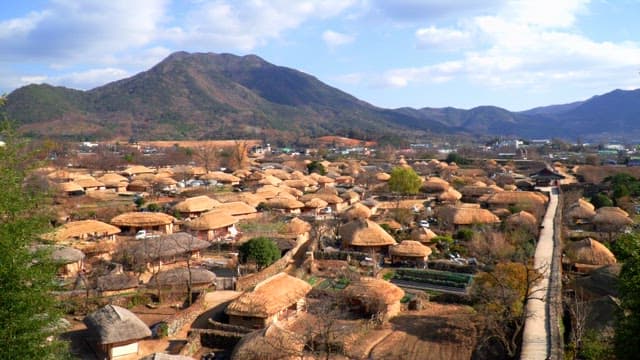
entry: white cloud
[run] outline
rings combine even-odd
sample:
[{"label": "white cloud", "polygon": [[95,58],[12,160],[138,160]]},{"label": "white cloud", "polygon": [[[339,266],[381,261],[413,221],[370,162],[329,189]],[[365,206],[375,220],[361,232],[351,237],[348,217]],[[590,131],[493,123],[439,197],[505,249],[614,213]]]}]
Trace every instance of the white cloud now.
[{"label": "white cloud", "polygon": [[110,68],[103,68],[91,69],[84,71],[73,72],[66,74],[59,75],[50,79],[51,83],[57,85],[62,85],[68,87],[85,90],[106,84],[106,83],[121,79],[129,75],[127,71],[122,69],[108,67]]},{"label": "white cloud", "polygon": [[431,27],[418,29],[415,34],[419,48],[435,48],[449,50],[458,50],[470,46],[472,42],[473,36],[470,32],[456,29],[438,28],[434,26],[429,26]]},{"label": "white cloud", "polygon": [[422,66],[392,69],[379,76],[372,76],[373,84],[385,84],[391,87],[408,86],[412,84],[445,82],[457,79],[471,81],[483,86],[514,89],[544,91],[569,83],[590,88],[610,84],[623,87],[629,84],[636,84],[637,59],[640,59],[640,45],[634,42],[619,42],[595,41],[581,34],[575,27],[577,17],[587,11],[588,1],[572,0],[559,2],[545,0],[540,2],[520,1],[510,2],[501,12],[493,16],[479,16],[460,22],[457,28],[440,28],[433,26],[417,30],[416,35],[419,44],[434,46],[452,44],[472,45],[467,51],[451,56],[451,60]]},{"label": "white cloud", "polygon": [[177,44],[197,48],[206,47],[207,51],[212,48],[237,49],[247,51],[266,44],[268,40],[279,39],[285,31],[295,29],[304,22],[313,19],[325,19],[338,15],[357,2],[353,0],[297,1],[278,0],[266,1],[237,1],[219,0],[214,2],[198,4],[186,17],[183,25],[170,28],[164,34],[166,38]]},{"label": "white cloud", "polygon": [[337,47],[351,43],[355,40],[354,36],[333,31],[334,30],[327,30],[322,33],[322,38],[325,43],[329,48],[333,49]]}]

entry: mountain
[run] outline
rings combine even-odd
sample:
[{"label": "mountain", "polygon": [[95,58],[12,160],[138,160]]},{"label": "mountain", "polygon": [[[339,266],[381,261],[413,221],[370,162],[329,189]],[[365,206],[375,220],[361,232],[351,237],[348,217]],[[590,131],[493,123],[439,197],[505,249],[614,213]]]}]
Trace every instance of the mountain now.
[{"label": "mountain", "polygon": [[341,134],[364,138],[373,138],[382,134],[412,130],[447,132],[449,127],[438,122],[420,119],[371,105],[335,88],[328,86],[314,77],[296,70],[271,64],[254,55],[242,56],[223,54],[177,52],[147,71],[88,91],[81,91],[47,85],[30,85],[16,90],[9,95],[6,108],[8,115],[23,125],[24,130],[35,135],[41,134],[65,136],[73,138],[96,138],[133,137],[141,139],[220,138],[277,136],[295,139],[301,136],[313,136]]},{"label": "mountain", "polygon": [[149,70],[87,91],[83,91],[48,85],[29,85],[15,90],[9,95],[4,109],[9,117],[16,120],[24,132],[36,136],[46,136],[76,139],[205,139],[253,137],[293,142],[308,137],[339,135],[365,139],[395,138],[400,139],[429,134],[512,135],[523,137],[562,137],[570,139],[580,136],[585,138],[617,135],[640,136],[640,90],[627,91],[619,90],[574,103],[541,107],[521,112],[513,112],[494,106],[482,106],[467,110],[454,108],[413,108],[383,109],[362,101],[303,72],[269,63],[255,55],[239,56],[227,54],[177,52],[172,54]]}]

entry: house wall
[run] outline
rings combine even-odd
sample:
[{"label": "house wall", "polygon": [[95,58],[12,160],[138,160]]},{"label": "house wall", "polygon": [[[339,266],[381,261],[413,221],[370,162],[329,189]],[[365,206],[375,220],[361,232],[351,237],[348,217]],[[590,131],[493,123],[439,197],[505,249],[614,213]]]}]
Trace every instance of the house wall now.
[{"label": "house wall", "polygon": [[133,354],[137,354],[139,349],[138,342],[136,342],[129,344],[125,345],[115,346],[110,349],[109,356],[111,359],[127,355]]},{"label": "house wall", "polygon": [[264,328],[268,324],[273,321],[273,316],[266,318],[262,318],[246,316],[229,315],[229,324],[239,326],[255,329]]}]

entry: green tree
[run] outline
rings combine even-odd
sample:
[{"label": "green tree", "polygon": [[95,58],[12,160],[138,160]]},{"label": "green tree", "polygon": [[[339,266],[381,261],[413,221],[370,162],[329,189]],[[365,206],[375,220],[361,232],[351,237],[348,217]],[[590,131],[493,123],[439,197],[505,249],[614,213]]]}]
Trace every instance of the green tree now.
[{"label": "green tree", "polygon": [[610,247],[615,256],[617,260],[622,262],[629,258],[634,257],[640,257],[640,234],[636,233],[629,234],[622,234],[612,243]]},{"label": "green tree", "polygon": [[448,163],[450,163],[454,162],[459,165],[467,165],[471,162],[470,161],[459,154],[454,152],[448,154],[446,160],[444,160]]},{"label": "green tree", "polygon": [[313,173],[317,173],[321,175],[326,175],[326,170],[324,166],[321,162],[320,162],[316,160],[313,161],[307,165],[307,170],[309,174]]},{"label": "green tree", "polygon": [[398,193],[403,195],[416,194],[419,192],[420,187],[422,184],[422,180],[415,172],[412,168],[396,167],[392,171],[390,175],[391,176],[388,182],[389,189],[393,192]]},{"label": "green tree", "polygon": [[249,240],[241,245],[239,249],[241,262],[255,262],[259,269],[261,269],[268,266],[280,258],[280,251],[276,244],[271,240],[265,237],[257,237]]},{"label": "green tree", "polygon": [[611,199],[606,195],[602,193],[598,193],[591,199],[591,203],[597,208],[604,207],[613,206],[613,203]]},{"label": "green tree", "polygon": [[5,146],[0,147],[0,236],[0,344],[0,359],[57,359],[66,357],[63,343],[55,340],[60,317],[55,298],[50,294],[54,289],[56,266],[51,260],[47,251],[42,250],[33,252],[33,245],[37,243],[38,235],[46,231],[47,217],[44,212],[43,189],[29,185],[28,179],[34,163],[35,154],[28,150],[25,142],[18,139],[12,131],[9,123],[5,121],[2,125],[2,133]]},{"label": "green tree", "polygon": [[640,256],[635,255],[627,258],[623,266],[619,277],[618,284],[620,303],[621,309],[615,331],[615,350],[617,358],[622,360],[629,359],[637,359],[637,356],[640,352],[640,339],[637,335],[640,331]]}]

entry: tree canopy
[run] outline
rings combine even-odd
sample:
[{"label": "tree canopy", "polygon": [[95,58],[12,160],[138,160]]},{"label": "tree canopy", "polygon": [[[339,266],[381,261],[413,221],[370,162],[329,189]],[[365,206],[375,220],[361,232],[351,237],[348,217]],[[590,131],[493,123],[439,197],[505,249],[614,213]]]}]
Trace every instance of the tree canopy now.
[{"label": "tree canopy", "polygon": [[399,167],[395,167],[392,171],[390,175],[391,176],[388,182],[389,189],[394,192],[407,195],[410,194],[415,194],[419,192],[420,187],[422,184],[422,180],[415,172],[412,168]]},{"label": "tree canopy", "polygon": [[63,343],[54,340],[60,318],[55,299],[52,294],[56,272],[56,267],[47,251],[33,251],[39,235],[43,233],[47,224],[47,218],[43,210],[43,190],[28,180],[34,156],[26,147],[24,142],[19,141],[12,133],[8,124],[3,123],[3,139],[5,146],[0,147],[0,230],[0,343],[0,359],[59,359],[65,357]]},{"label": "tree canopy", "polygon": [[276,244],[271,240],[265,237],[257,237],[249,240],[241,245],[239,249],[241,261],[244,262],[253,261],[260,269],[270,265],[280,258],[280,251]]},{"label": "tree canopy", "polygon": [[326,175],[326,170],[324,166],[321,162],[320,162],[316,160],[313,161],[307,165],[307,170],[309,174],[313,173],[317,173],[321,175]]}]

